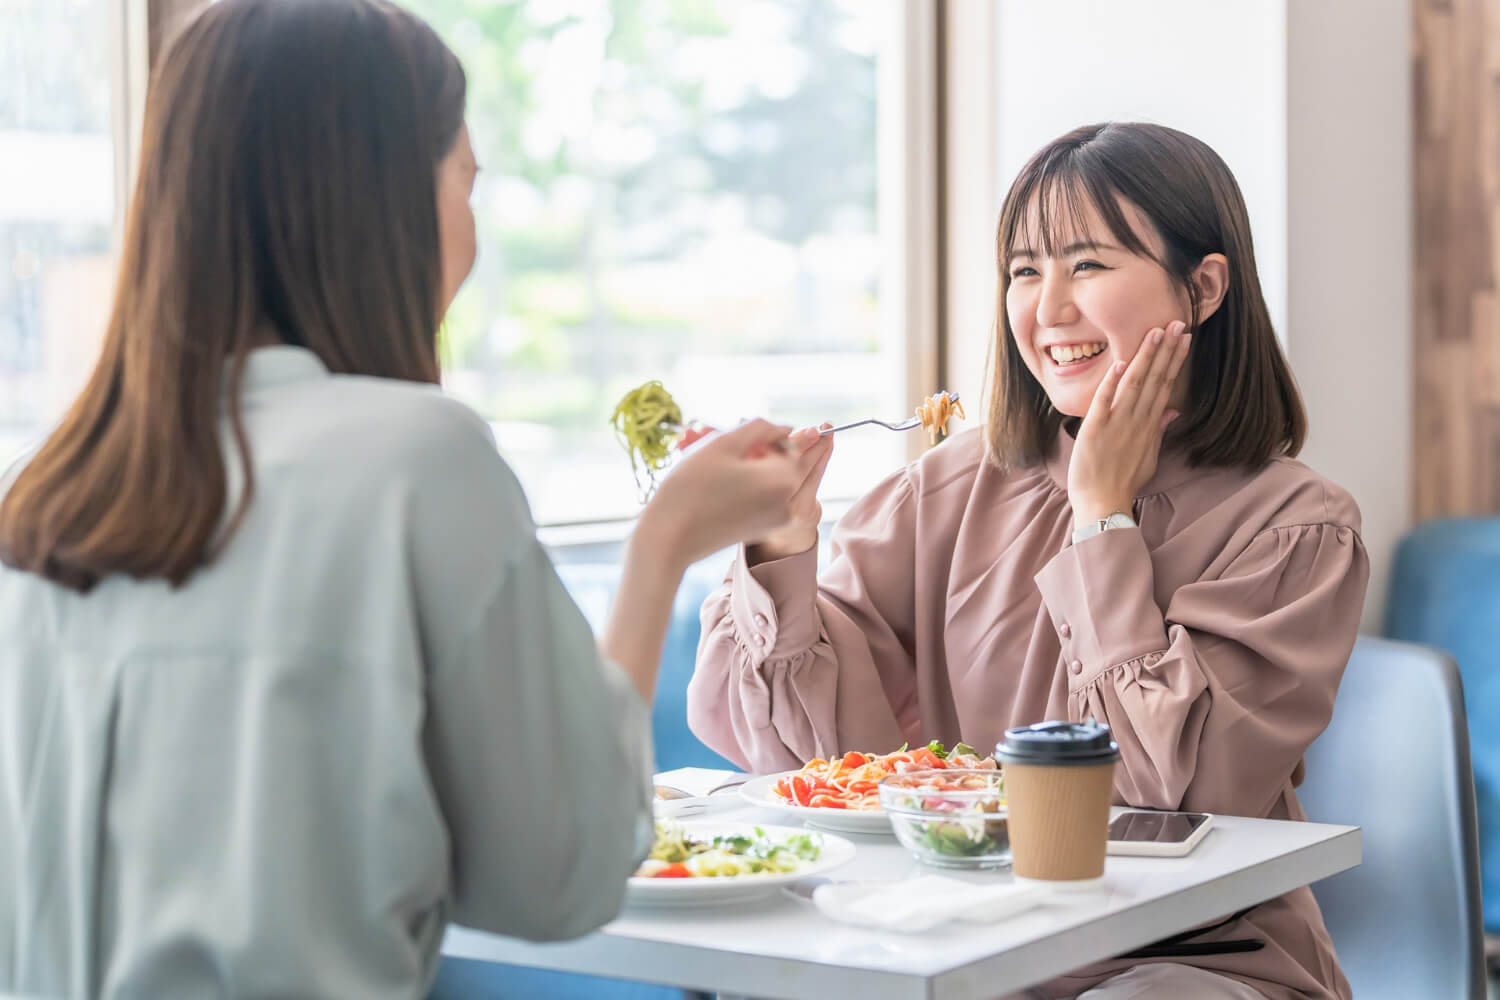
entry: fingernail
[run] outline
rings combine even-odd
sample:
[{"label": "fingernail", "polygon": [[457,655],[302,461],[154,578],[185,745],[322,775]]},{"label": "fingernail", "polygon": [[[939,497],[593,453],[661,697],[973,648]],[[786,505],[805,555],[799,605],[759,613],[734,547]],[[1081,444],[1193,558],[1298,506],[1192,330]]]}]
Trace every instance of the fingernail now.
[{"label": "fingernail", "polygon": [[1162,330],[1158,329],[1152,332],[1152,342],[1158,344],[1163,340],[1164,334]]}]

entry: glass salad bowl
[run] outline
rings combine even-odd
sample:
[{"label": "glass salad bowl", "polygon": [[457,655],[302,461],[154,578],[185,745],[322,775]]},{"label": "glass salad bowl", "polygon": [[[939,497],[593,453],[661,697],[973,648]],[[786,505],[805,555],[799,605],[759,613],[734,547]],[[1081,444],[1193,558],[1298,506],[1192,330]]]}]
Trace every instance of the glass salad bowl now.
[{"label": "glass salad bowl", "polygon": [[1008,829],[1008,816],[1002,774],[999,770],[933,769],[912,771],[886,778],[879,786],[879,800],[900,842],[921,862],[948,868],[977,869],[1009,868],[1012,858]]}]

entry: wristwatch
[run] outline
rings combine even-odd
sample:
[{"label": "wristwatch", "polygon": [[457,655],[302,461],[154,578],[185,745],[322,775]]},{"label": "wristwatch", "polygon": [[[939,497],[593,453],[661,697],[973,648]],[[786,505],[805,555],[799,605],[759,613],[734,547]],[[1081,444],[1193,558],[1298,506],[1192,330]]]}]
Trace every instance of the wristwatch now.
[{"label": "wristwatch", "polygon": [[1076,544],[1106,530],[1135,527],[1136,523],[1128,513],[1116,512],[1105,518],[1088,522],[1074,530],[1071,541]]}]

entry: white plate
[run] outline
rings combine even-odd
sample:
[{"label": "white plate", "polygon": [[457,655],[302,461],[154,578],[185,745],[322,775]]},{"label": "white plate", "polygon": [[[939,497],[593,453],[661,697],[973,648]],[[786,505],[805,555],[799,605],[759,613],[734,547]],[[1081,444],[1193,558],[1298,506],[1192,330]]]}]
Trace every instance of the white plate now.
[{"label": "white plate", "polygon": [[[818,875],[848,862],[855,856],[855,844],[840,837],[819,833],[822,849],[817,861],[807,862],[795,872],[771,874],[752,874],[723,877],[666,878],[630,877],[627,885],[626,902],[649,905],[703,905],[721,902],[743,900],[773,893],[781,887],[812,875]],[[806,835],[807,831],[801,828],[747,823],[701,821],[681,823],[683,832],[696,838],[720,836],[754,835],[757,827],[773,840],[782,841],[789,837]]]},{"label": "white plate", "polygon": [[789,817],[826,829],[859,834],[893,834],[887,815],[880,809],[858,811],[801,806],[783,799],[775,793],[774,786],[781,779],[801,771],[789,771],[752,779],[741,786],[740,793],[743,798],[757,806],[774,809]]}]

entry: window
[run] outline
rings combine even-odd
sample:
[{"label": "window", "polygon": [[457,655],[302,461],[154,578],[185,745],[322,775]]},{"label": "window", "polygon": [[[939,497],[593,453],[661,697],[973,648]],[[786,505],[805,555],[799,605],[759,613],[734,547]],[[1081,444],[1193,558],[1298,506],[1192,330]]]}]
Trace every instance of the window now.
[{"label": "window", "polygon": [[60,415],[92,367],[104,327],[113,281],[113,230],[116,207],[116,88],[113,73],[118,64],[115,43],[124,30],[110,0],[8,0],[0,6],[0,465],[14,457]]},{"label": "window", "polygon": [[[607,419],[626,389],[652,378],[663,380],[691,418],[721,425],[759,414],[794,425],[909,413],[918,396],[936,389],[933,291],[912,285],[936,258],[917,184],[931,185],[931,142],[917,138],[935,114],[935,94],[912,85],[913,31],[932,20],[927,0],[407,0],[457,51],[470,77],[469,123],[483,170],[474,199],[481,246],[476,270],[451,310],[441,335],[446,386],[490,420],[543,525],[630,517],[638,508],[639,490]],[[0,463],[14,457],[60,416],[94,363],[112,292],[113,256],[145,68],[146,34],[156,43],[198,0],[6,0],[0,4]],[[914,453],[915,436],[867,429],[841,438],[821,492],[827,498],[853,498]]]},{"label": "window", "polygon": [[[905,338],[899,320],[901,268],[899,174],[880,166],[903,141],[902,99],[881,69],[899,29],[900,0],[410,0],[458,53],[470,75],[469,124],[482,169],[475,197],[480,259],[445,323],[444,356],[447,387],[490,419],[543,524],[628,516],[639,504],[628,461],[606,424],[614,404],[627,389],[652,377],[663,381],[690,417],[721,425],[756,414],[794,424],[909,413]],[[854,496],[900,464],[909,445],[901,436],[869,429],[840,439],[824,494]]]}]

